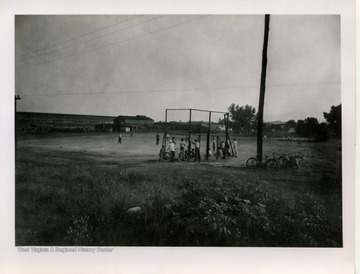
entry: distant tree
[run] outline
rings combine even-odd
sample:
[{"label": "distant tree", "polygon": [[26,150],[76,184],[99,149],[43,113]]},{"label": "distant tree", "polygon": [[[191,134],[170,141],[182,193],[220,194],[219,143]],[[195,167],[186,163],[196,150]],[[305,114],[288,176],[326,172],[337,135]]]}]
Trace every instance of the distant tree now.
[{"label": "distant tree", "polygon": [[225,119],[219,118],[218,124],[221,125],[225,125]]},{"label": "distant tree", "polygon": [[296,130],[297,134],[299,134],[301,136],[305,136],[306,134],[306,130],[305,121],[303,120],[298,120],[296,124]]},{"label": "distant tree", "polygon": [[296,126],[296,130],[298,134],[304,137],[307,137],[312,138],[316,141],[320,142],[328,140],[330,136],[329,132],[329,128],[327,124],[323,123],[319,124],[318,119],[317,119],[313,117],[309,117],[304,120],[298,120]]},{"label": "distant tree", "polygon": [[243,129],[246,131],[250,131],[252,123],[255,118],[255,107],[254,107],[247,105],[243,106],[235,105],[233,102],[228,108],[228,110],[230,114],[231,121],[231,125],[233,129],[235,132],[239,132]]},{"label": "distant tree", "polygon": [[320,142],[328,141],[330,137],[330,132],[328,124],[324,123],[320,123],[316,128],[314,133],[314,137],[315,141]]},{"label": "distant tree", "polygon": [[[258,114],[257,112],[253,117],[250,122],[250,129],[255,131],[257,130]],[[264,123],[264,127],[266,126],[265,124],[267,123]]]},{"label": "distant tree", "polygon": [[308,137],[315,137],[314,134],[318,129],[319,123],[317,118],[311,117],[307,117],[309,118],[306,118],[304,122],[305,122],[305,136]]},{"label": "distant tree", "polygon": [[341,137],[341,104],[337,106],[331,106],[330,112],[328,113],[324,112],[323,114],[326,121],[328,125],[333,136],[340,137]]},{"label": "distant tree", "polygon": [[286,129],[288,129],[292,128],[296,129],[297,123],[296,124],[295,120],[290,120],[286,122],[285,125]]}]

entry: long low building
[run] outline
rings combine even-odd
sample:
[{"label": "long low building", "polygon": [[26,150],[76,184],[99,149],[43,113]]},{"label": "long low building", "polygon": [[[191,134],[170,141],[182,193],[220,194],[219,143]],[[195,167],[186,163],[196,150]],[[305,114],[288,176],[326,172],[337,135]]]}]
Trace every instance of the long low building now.
[{"label": "long low building", "polygon": [[117,116],[114,120],[114,130],[117,131],[142,131],[153,130],[154,128],[154,120],[146,116],[142,115],[137,115],[135,116]]},{"label": "long low building", "polygon": [[150,130],[154,128],[154,123],[153,119],[142,115],[132,116],[108,116],[90,115],[68,114],[51,113],[29,112],[16,112],[16,131],[29,132],[27,131],[36,132],[48,132],[52,131],[63,132],[102,132],[125,131],[133,131]]}]

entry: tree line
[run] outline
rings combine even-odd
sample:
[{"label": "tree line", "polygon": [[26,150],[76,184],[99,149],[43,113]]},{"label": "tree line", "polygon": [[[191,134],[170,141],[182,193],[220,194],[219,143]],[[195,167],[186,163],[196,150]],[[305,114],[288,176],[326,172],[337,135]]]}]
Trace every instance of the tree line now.
[{"label": "tree line", "polygon": [[[341,104],[335,106],[331,106],[329,112],[323,112],[323,115],[326,122],[319,122],[317,118],[311,117],[307,117],[306,119],[297,121],[293,120],[288,120],[285,124],[285,129],[287,130],[293,128],[297,135],[313,139],[316,141],[326,141],[332,138],[341,138]],[[235,133],[240,133],[253,132],[256,130],[257,122],[257,115],[255,107],[249,105],[241,106],[232,103],[228,108],[230,116],[230,126]],[[269,126],[269,123],[264,123],[264,127]]]}]

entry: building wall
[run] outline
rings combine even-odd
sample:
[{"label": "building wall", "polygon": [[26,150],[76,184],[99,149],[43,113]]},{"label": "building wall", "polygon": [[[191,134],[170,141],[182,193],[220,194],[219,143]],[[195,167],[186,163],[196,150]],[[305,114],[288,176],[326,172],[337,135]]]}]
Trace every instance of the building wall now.
[{"label": "building wall", "polygon": [[[118,131],[126,128],[130,128],[131,131],[145,131],[154,129],[154,122],[152,119],[145,116],[106,116],[84,115],[61,114],[49,113],[23,112],[16,112],[16,131],[32,131],[37,132],[58,131],[65,132],[69,131],[82,132],[107,132]],[[114,121],[118,121],[116,126],[114,125]]]},{"label": "building wall", "polygon": [[44,113],[24,112],[17,112],[16,115],[16,131],[77,131],[81,132],[104,131],[113,131],[113,121],[115,117],[109,116],[80,115],[62,114]]},{"label": "building wall", "polygon": [[148,131],[155,130],[154,123],[154,122],[151,118],[144,116],[119,116],[114,119],[114,130],[117,131],[122,131],[124,132],[126,128],[130,128],[130,131]]}]

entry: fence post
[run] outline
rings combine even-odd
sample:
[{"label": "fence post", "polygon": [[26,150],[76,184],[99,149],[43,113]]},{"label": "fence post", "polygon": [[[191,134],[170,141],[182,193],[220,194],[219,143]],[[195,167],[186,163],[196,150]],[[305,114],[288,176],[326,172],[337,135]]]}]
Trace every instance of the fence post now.
[{"label": "fence post", "polygon": [[191,118],[192,112],[191,108],[189,111],[189,126],[188,141],[188,161],[190,161],[191,149],[191,122],[192,116]]},{"label": "fence post", "polygon": [[210,135],[211,127],[210,129],[211,121],[211,110],[209,113],[209,122],[207,136],[206,151],[206,159],[208,162],[209,158],[209,154],[210,142]]}]

